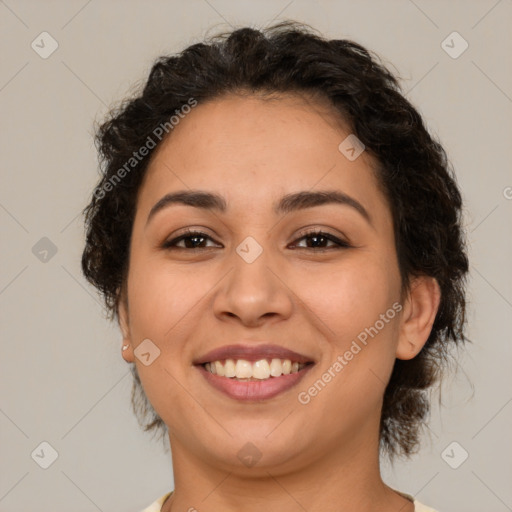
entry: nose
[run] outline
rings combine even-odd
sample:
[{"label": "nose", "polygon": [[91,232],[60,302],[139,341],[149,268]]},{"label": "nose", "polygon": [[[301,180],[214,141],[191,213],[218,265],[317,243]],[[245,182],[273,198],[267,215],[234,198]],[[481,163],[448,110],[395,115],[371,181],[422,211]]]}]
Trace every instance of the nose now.
[{"label": "nose", "polygon": [[272,265],[271,260],[267,255],[268,251],[264,250],[256,260],[249,262],[234,251],[230,263],[234,267],[221,282],[213,299],[214,314],[223,321],[229,320],[238,322],[247,327],[258,327],[267,322],[278,322],[290,317],[293,309],[293,294],[284,274],[284,270],[277,265]]}]

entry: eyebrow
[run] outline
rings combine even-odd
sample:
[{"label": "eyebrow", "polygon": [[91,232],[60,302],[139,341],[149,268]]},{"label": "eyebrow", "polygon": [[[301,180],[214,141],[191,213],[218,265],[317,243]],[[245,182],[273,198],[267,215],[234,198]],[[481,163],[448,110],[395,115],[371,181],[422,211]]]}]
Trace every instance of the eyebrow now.
[{"label": "eyebrow", "polygon": [[[280,214],[284,214],[308,208],[330,204],[336,204],[348,206],[357,211],[369,224],[373,226],[372,219],[368,212],[362,204],[354,198],[340,191],[334,190],[327,190],[323,191],[304,191],[288,194],[284,196],[273,206],[273,210],[276,215]],[[205,210],[216,211],[224,214],[227,210],[227,204],[225,198],[219,194],[198,190],[184,190],[167,194],[160,199],[151,209],[146,222],[146,226],[156,213],[172,205],[178,204],[185,205]]]}]

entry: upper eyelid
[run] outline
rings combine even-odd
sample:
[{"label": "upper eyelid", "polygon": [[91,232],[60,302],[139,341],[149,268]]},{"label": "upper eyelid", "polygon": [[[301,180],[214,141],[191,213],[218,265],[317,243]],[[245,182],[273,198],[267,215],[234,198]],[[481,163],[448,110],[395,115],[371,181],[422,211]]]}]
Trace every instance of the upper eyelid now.
[{"label": "upper eyelid", "polygon": [[201,230],[196,230],[188,228],[183,232],[176,235],[170,237],[166,237],[163,241],[161,245],[166,246],[170,244],[179,242],[185,238],[196,236],[203,236],[217,243],[218,243],[213,236]]},{"label": "upper eyelid", "polygon": [[[301,236],[305,236],[312,233],[324,233],[339,238],[343,238],[349,241],[349,238],[341,231],[331,227],[325,227],[317,226],[313,224],[301,229],[296,232],[295,237]],[[201,234],[214,239],[218,235],[209,233],[209,228],[204,227],[191,227],[183,228],[185,231],[178,230],[176,235],[166,237],[165,240],[173,240],[183,236]],[[335,230],[338,234],[331,232]]]},{"label": "upper eyelid", "polygon": [[[323,228],[306,228],[305,230],[298,233],[294,236],[294,242],[302,239],[308,236],[312,236],[318,234],[327,235],[338,240],[339,241],[328,239],[331,242],[341,246],[342,244],[351,245],[351,243],[345,235],[336,235]],[[205,232],[198,229],[196,230],[187,227],[187,231],[184,232],[172,237],[165,239],[162,245],[169,245],[172,243],[177,243],[188,237],[199,236],[203,236],[218,244],[214,237]]]}]

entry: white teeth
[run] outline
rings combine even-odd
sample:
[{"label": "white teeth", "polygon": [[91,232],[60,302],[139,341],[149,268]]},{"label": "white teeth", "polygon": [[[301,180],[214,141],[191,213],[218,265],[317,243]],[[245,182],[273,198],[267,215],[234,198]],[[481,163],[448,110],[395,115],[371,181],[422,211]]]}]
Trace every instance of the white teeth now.
[{"label": "white teeth", "polygon": [[[225,371],[224,367],[220,361],[215,361],[213,364],[214,367],[217,375],[221,376],[225,376]],[[212,363],[211,364],[212,366]]]},{"label": "white teeth", "polygon": [[243,359],[234,360],[229,358],[223,362],[219,360],[211,362],[205,364],[205,369],[211,373],[222,377],[235,378],[243,380],[253,379],[264,380],[270,377],[277,377],[297,372],[306,366],[304,363],[293,362],[288,359],[281,360],[274,357],[270,362],[266,359],[257,360],[253,363]]},{"label": "white teeth", "polygon": [[270,374],[272,377],[276,377],[280,376],[283,372],[283,364],[282,364],[280,359],[272,359],[269,369],[270,370]]},{"label": "white teeth", "polygon": [[270,366],[267,360],[261,360],[255,362],[252,366],[252,377],[259,379],[266,379],[270,377]]},{"label": "white teeth", "polygon": [[250,362],[245,360],[239,359],[236,363],[235,367],[236,377],[240,379],[247,378],[251,378],[252,376],[253,371],[252,370],[252,366]]},{"label": "white teeth", "polygon": [[227,377],[232,378],[236,376],[235,362],[231,359],[227,359],[224,364],[224,376]]}]

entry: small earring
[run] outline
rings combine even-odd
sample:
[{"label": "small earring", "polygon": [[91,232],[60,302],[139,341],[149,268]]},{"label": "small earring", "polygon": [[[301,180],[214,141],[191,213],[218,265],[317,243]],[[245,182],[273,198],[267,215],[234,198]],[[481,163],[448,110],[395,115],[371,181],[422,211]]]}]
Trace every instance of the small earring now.
[{"label": "small earring", "polygon": [[124,351],[125,350],[129,347],[129,344],[122,346],[122,350]]}]

